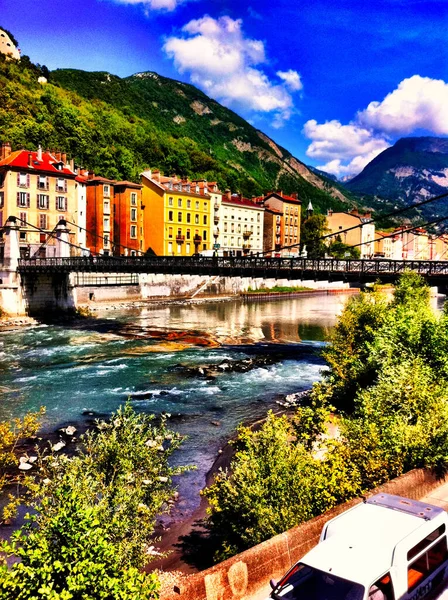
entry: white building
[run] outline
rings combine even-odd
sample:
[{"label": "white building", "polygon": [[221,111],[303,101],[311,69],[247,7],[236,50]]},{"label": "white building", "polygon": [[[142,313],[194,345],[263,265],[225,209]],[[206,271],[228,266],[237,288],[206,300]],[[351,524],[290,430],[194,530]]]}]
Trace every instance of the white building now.
[{"label": "white building", "polygon": [[20,60],[20,53],[18,49],[11,39],[7,32],[1,29],[0,30],[0,53],[7,55],[10,55],[12,59]]},{"label": "white building", "polygon": [[263,251],[264,207],[256,204],[250,200],[227,192],[222,196],[220,216],[220,223],[218,239],[220,250],[224,256],[239,256],[253,254]]}]

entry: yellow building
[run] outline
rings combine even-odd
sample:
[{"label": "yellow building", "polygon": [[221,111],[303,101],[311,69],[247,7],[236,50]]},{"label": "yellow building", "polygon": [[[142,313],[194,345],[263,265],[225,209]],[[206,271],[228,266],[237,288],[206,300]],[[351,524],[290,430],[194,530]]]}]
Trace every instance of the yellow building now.
[{"label": "yellow building", "polygon": [[[66,154],[43,152],[41,148],[36,152],[24,150],[12,152],[10,144],[4,143],[1,148],[0,161],[0,228],[10,216],[16,217],[20,226],[19,241],[22,255],[55,256],[55,240],[52,234],[58,222],[62,220],[73,222],[77,207],[77,194],[74,170],[67,163]],[[70,243],[79,244],[77,228],[67,225],[71,229]]]},{"label": "yellow building", "polygon": [[158,171],[147,170],[141,174],[144,236],[146,248],[151,248],[157,255],[176,256],[188,256],[212,248],[213,243],[211,215],[212,211],[210,195],[196,183],[185,180],[181,180],[175,176],[165,177]]},{"label": "yellow building", "polygon": [[339,236],[342,242],[350,246],[359,247],[361,258],[368,258],[374,255],[375,251],[375,226],[371,219],[370,213],[361,214],[355,209],[349,212],[335,212],[329,210],[327,216],[327,226],[330,233],[334,234],[334,238],[327,238],[328,244]]}]

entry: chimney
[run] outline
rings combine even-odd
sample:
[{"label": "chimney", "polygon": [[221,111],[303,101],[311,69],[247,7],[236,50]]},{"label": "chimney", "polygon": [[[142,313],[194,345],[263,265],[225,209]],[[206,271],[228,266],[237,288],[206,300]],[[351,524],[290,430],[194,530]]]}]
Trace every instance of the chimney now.
[{"label": "chimney", "polygon": [[56,159],[59,163],[61,160],[61,153],[60,151],[56,151],[55,154]]},{"label": "chimney", "polygon": [[28,154],[28,167],[32,167],[33,166],[32,163],[32,154],[30,151]]},{"label": "chimney", "polygon": [[74,159],[72,159],[74,158],[70,159],[69,164],[70,170],[74,172],[75,170]]},{"label": "chimney", "polygon": [[11,153],[11,144],[8,142],[4,142],[6,143],[2,143],[1,150],[1,158],[2,160],[9,157]]},{"label": "chimney", "polygon": [[37,160],[41,162],[42,160],[42,148],[40,144],[38,146],[37,156]]},{"label": "chimney", "polygon": [[95,177],[95,173],[92,171],[93,172],[89,172],[88,177],[89,180],[91,180]]},{"label": "chimney", "polygon": [[231,200],[231,191],[230,189],[226,189],[224,194],[228,200]]},{"label": "chimney", "polygon": [[327,212],[327,216],[330,216],[331,217],[333,213],[333,210],[332,209],[328,209]]},{"label": "chimney", "polygon": [[63,162],[64,166],[67,164],[67,153],[63,152],[61,154],[61,161]]},{"label": "chimney", "polygon": [[[156,181],[160,181],[160,172],[159,170],[156,170],[152,171],[152,180],[153,178]],[[149,171],[150,173],[151,173],[151,171]],[[151,174],[150,176],[151,179]]]}]

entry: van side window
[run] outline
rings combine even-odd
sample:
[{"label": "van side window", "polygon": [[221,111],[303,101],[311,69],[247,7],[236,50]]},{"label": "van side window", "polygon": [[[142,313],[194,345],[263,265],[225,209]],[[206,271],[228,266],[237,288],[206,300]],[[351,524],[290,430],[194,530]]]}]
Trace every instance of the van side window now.
[{"label": "van side window", "polygon": [[391,579],[390,574],[386,574],[379,580],[372,585],[369,590],[369,600],[395,600],[393,588]]},{"label": "van side window", "polygon": [[417,558],[408,568],[408,591],[414,588],[418,585],[428,576],[444,563],[447,559],[447,544],[446,537],[443,537],[442,539]]},{"label": "van side window", "polygon": [[446,528],[444,523],[442,525],[432,532],[429,535],[408,551],[407,556],[408,561],[418,555],[422,550],[428,546],[438,538],[444,533]]}]

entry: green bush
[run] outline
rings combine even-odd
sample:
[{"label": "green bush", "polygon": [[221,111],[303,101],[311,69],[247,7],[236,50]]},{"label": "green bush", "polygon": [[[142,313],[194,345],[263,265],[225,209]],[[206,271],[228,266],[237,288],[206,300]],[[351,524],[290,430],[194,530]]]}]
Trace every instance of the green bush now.
[{"label": "green bush", "polygon": [[11,542],[4,542],[0,547],[6,556],[17,557],[22,561],[14,564],[9,571],[5,564],[0,568],[0,598],[7,600],[32,600],[36,599],[61,600],[128,600],[158,598],[156,576],[140,574],[140,569],[151,558],[148,553],[154,529],[156,515],[168,510],[168,502],[173,495],[172,477],[185,471],[185,467],[172,468],[169,464],[169,457],[180,445],[182,438],[168,429],[164,418],[157,424],[152,415],[137,415],[129,403],[115,413],[109,422],[99,422],[95,430],[87,433],[82,440],[85,450],[79,455],[71,458],[51,452],[40,457],[40,471],[37,477],[29,478],[27,485],[32,498],[33,513],[27,517],[27,524],[14,534]]}]

